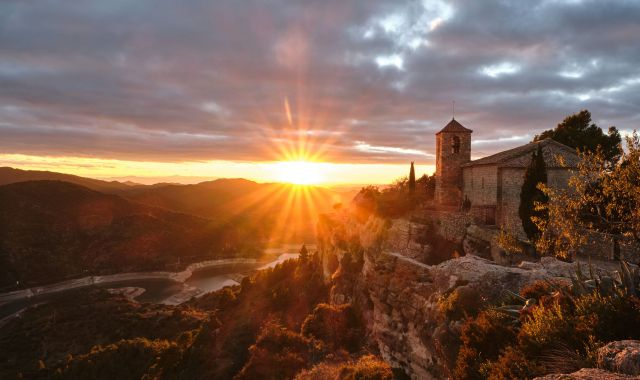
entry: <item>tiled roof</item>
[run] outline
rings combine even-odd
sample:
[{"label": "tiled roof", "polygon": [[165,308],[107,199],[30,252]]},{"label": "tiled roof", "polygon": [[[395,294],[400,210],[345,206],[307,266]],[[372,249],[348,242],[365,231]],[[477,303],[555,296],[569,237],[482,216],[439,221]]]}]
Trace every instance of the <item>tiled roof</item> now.
[{"label": "tiled roof", "polygon": [[473,131],[463,126],[457,121],[453,118],[443,129],[436,133],[436,135],[445,132],[466,132],[470,133]]},{"label": "tiled roof", "polygon": [[579,160],[576,150],[549,138],[536,142],[534,142],[472,161],[461,166],[466,167],[480,165],[496,165],[502,167],[524,167],[528,166],[532,154],[537,148],[538,144],[541,145],[543,154],[547,167],[560,167],[562,166],[556,157],[560,155],[564,158],[564,163],[567,167],[576,168]]}]

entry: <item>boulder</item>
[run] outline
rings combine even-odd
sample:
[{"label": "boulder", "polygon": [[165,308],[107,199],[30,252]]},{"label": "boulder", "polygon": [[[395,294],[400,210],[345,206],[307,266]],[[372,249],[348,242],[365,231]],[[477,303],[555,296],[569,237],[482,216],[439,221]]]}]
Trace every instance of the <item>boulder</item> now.
[{"label": "boulder", "polygon": [[552,374],[541,377],[538,377],[533,380],[616,380],[637,379],[637,377],[628,375],[624,375],[610,372],[599,369],[591,368],[584,368],[570,374]]},{"label": "boulder", "polygon": [[640,341],[636,340],[624,340],[611,342],[597,350],[597,363],[599,368],[628,375],[640,375]]}]

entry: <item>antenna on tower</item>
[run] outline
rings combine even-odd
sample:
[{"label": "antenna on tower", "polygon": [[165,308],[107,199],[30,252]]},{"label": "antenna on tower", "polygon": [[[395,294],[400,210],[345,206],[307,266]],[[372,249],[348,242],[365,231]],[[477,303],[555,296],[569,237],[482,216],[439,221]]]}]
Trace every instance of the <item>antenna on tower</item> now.
[{"label": "antenna on tower", "polygon": [[452,100],[452,119],[455,119],[455,100]]}]

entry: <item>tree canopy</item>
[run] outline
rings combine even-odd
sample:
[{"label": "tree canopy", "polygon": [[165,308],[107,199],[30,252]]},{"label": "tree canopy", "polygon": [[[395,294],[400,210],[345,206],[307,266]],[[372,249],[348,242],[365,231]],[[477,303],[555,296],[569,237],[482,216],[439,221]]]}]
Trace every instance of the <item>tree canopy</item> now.
[{"label": "tree canopy", "polygon": [[583,152],[595,152],[600,145],[604,156],[608,162],[615,163],[621,154],[620,145],[622,140],[619,132],[615,126],[611,126],[606,133],[591,120],[591,113],[587,110],[583,110],[567,117],[553,129],[546,130],[539,135],[536,135],[533,141],[540,141],[547,138],[551,138],[556,141],[571,147],[576,148]]},{"label": "tree canopy", "polygon": [[543,231],[542,236],[536,243],[539,250],[563,257],[569,257],[581,247],[585,247],[588,241],[586,230],[601,233],[613,241],[615,249],[620,244],[640,244],[640,139],[636,131],[626,141],[627,149],[622,151],[620,161],[613,165],[609,164],[602,149],[591,152],[580,153],[581,161],[571,180],[567,189],[552,189],[542,185],[544,193],[550,198],[547,208],[549,215],[548,220],[534,220],[539,228]]}]

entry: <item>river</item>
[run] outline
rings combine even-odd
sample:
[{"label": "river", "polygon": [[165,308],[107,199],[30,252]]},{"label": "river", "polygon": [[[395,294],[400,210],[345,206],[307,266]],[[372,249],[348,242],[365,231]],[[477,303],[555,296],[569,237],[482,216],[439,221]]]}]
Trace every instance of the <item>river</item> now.
[{"label": "river", "polygon": [[[240,279],[254,271],[273,267],[280,263],[298,256],[294,249],[287,247],[276,249],[267,252],[271,258],[265,263],[264,261],[253,264],[233,264],[195,270],[190,277],[183,282],[176,281],[169,279],[149,279],[129,280],[97,285],[92,285],[108,289],[131,288],[140,288],[145,290],[133,299],[140,302],[176,304],[182,303],[194,296],[198,296],[221,289],[226,286],[237,285]],[[0,321],[6,317],[16,313],[30,306],[55,300],[71,290],[60,291],[60,292],[36,295],[30,298],[13,301],[0,305]]]}]

